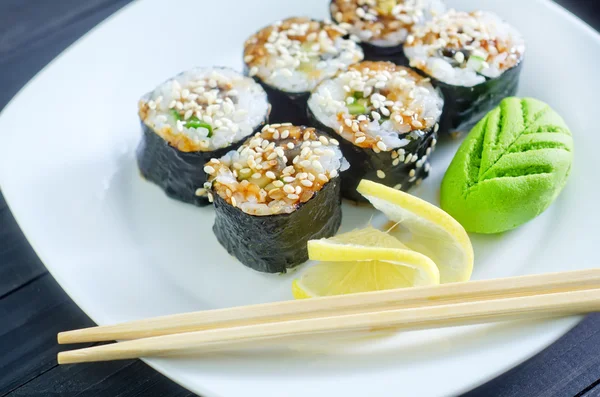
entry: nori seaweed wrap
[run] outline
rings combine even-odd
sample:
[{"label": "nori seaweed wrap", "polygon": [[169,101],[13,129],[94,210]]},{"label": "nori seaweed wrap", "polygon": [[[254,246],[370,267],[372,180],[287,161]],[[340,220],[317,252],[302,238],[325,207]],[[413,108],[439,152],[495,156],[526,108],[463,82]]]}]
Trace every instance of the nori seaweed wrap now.
[{"label": "nori seaweed wrap", "polygon": [[293,17],[275,23],[262,29],[246,40],[244,47],[244,57],[245,73],[261,84],[267,93],[273,108],[270,120],[276,123],[291,122],[297,125],[306,124],[306,102],[313,88],[321,81],[336,74],[340,70],[344,70],[349,65],[363,59],[363,53],[359,46],[347,37],[347,32],[330,22],[322,22],[300,17]]},{"label": "nori seaweed wrap", "polygon": [[161,187],[169,197],[198,206],[209,205],[207,195],[197,191],[206,181],[205,175],[202,171],[205,163],[214,157],[218,157],[239,146],[244,139],[258,130],[267,122],[270,109],[266,93],[255,81],[227,68],[197,68],[178,75],[162,84],[153,91],[145,95],[139,102],[139,112],[143,133],[141,141],[137,149],[137,160],[139,169],[143,177]]},{"label": "nori seaweed wrap", "polygon": [[319,134],[314,128],[300,127],[285,123],[265,126],[262,131],[246,141],[241,147],[218,159],[213,159],[203,168],[208,175],[208,181],[205,185],[210,198],[214,201],[216,214],[213,230],[221,245],[245,265],[258,271],[270,273],[282,273],[308,260],[307,245],[308,240],[331,237],[336,233],[341,223],[341,203],[339,170],[346,164],[336,141]]},{"label": "nori seaweed wrap", "polygon": [[331,18],[351,34],[351,38],[359,43],[364,52],[365,60],[376,61],[390,61],[399,65],[408,66],[408,60],[403,53],[403,45],[413,26],[423,24],[433,16],[444,12],[446,8],[442,0],[331,0],[330,7]]},{"label": "nori seaweed wrap", "polygon": [[405,53],[410,61],[410,65],[425,75],[432,78],[432,82],[441,89],[445,100],[445,106],[440,127],[440,134],[454,134],[470,131],[474,125],[505,98],[517,93],[525,49],[524,40],[517,30],[492,13],[477,11],[469,13],[452,10],[421,27],[415,28],[405,44]]},{"label": "nori seaweed wrap", "polygon": [[322,83],[316,88],[309,100],[309,115],[312,125],[339,138],[342,153],[350,164],[350,168],[342,173],[342,195],[349,199],[362,202],[367,201],[355,190],[362,179],[368,179],[405,191],[427,177],[430,171],[429,158],[436,144],[438,124],[442,112],[443,98],[428,80],[410,69],[387,62],[374,62],[366,61],[350,67],[348,71]]}]

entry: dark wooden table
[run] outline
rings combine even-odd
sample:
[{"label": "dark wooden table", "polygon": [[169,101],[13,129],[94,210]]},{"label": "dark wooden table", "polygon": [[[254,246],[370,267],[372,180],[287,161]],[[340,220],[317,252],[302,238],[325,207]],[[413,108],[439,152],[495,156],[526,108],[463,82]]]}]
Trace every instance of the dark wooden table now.
[{"label": "dark wooden table", "polygon": [[[56,342],[57,331],[89,326],[94,324],[61,289],[34,253],[17,225],[0,193],[0,396],[105,396],[109,397],[142,396],[190,396],[194,395],[151,369],[139,360],[67,366],[57,366],[56,355],[60,349]],[[20,88],[44,66],[64,49],[98,23],[131,0],[0,0],[0,111]],[[600,396],[600,315],[591,315],[556,343],[531,359],[489,383],[469,393],[464,397],[583,397]],[[559,2],[600,30],[600,0],[560,0]]]}]

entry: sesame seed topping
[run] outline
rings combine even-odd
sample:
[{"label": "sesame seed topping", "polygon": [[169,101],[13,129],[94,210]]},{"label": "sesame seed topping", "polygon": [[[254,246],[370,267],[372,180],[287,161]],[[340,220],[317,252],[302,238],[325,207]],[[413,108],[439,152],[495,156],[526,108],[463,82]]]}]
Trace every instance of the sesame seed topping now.
[{"label": "sesame seed topping", "polygon": [[377,170],[377,174],[376,172],[378,178],[383,179],[387,176],[386,175],[385,172],[381,170]]},{"label": "sesame seed topping", "polygon": [[212,166],[208,166],[208,165],[204,167],[204,172],[208,174],[212,174],[216,171],[215,170]]}]

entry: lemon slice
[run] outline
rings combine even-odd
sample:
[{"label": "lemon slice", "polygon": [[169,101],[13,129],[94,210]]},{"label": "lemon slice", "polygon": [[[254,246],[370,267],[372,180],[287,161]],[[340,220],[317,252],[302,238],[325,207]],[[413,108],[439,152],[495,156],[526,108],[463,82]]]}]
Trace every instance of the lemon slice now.
[{"label": "lemon slice", "polygon": [[358,192],[370,201],[375,208],[382,212],[391,220],[398,223],[398,227],[389,234],[398,238],[405,246],[430,258],[435,262],[439,269],[441,283],[461,282],[469,280],[472,273],[474,258],[473,249],[468,235],[463,227],[451,216],[439,208],[423,200],[411,195],[368,180],[363,180],[357,188]]},{"label": "lemon slice", "polygon": [[410,250],[394,237],[372,227],[368,227],[326,239],[309,241],[308,250],[310,259],[322,261],[317,265],[310,268],[292,285],[293,296],[297,299],[321,296],[337,295],[417,286],[438,285],[440,278],[438,268],[432,260],[417,252]]}]

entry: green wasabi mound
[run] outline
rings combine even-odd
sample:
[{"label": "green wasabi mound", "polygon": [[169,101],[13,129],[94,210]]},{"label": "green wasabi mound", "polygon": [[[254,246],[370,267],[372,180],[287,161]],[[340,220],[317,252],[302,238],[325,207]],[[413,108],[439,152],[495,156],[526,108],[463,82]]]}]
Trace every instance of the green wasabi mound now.
[{"label": "green wasabi mound", "polygon": [[441,186],[441,207],[459,221],[468,232],[489,234],[498,233],[513,229],[535,218],[548,208],[564,187],[571,169],[573,156],[573,140],[569,129],[562,118],[545,103],[531,98],[513,98],[505,98],[499,106],[486,115],[472,130],[460,147],[446,173]]}]

